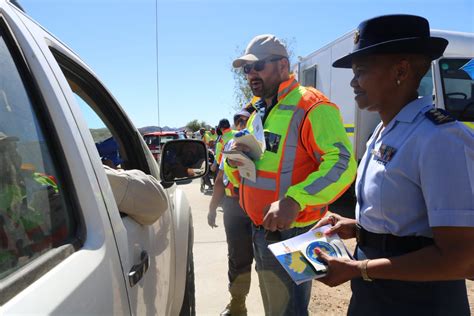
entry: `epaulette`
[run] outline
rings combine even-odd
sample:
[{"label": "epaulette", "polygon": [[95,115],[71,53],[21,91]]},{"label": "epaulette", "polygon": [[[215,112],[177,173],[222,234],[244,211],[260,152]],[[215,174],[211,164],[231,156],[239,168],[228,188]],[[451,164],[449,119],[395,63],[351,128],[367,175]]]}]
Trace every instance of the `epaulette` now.
[{"label": "epaulette", "polygon": [[425,113],[425,116],[436,125],[439,125],[455,121],[455,119],[446,111],[442,109],[431,109]]}]

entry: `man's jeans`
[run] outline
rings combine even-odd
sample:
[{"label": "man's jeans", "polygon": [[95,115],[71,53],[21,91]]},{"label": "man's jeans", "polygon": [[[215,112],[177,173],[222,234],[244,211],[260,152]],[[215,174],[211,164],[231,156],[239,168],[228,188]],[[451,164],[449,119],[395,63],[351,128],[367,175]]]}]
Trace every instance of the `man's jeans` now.
[{"label": "man's jeans", "polygon": [[[256,267],[259,279],[261,294],[266,315],[291,315],[293,316],[308,315],[308,308],[311,292],[312,281],[310,281],[297,285],[293,281],[275,257],[268,248],[269,243],[265,240],[265,230],[252,225],[254,248],[254,255],[256,262]],[[287,230],[281,232],[282,240],[288,239],[306,232],[312,227],[310,226],[300,228],[294,228]]]},{"label": "man's jeans", "polygon": [[253,260],[252,231],[252,223],[250,219],[240,206],[238,199],[224,197],[223,204],[224,216],[224,224],[228,248],[228,268],[229,290],[233,298],[244,300],[250,289],[251,275],[251,268]]}]

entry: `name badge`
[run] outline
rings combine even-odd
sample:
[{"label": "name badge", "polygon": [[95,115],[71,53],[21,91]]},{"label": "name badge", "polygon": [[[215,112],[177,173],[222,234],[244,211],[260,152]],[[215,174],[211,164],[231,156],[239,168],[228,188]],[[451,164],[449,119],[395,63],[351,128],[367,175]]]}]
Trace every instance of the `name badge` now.
[{"label": "name badge", "polygon": [[388,163],[392,159],[396,152],[396,148],[383,144],[382,144],[378,150],[372,149],[371,153],[375,158],[376,160],[384,165]]},{"label": "name badge", "polygon": [[280,135],[266,131],[264,133],[265,137],[266,149],[266,151],[269,151],[277,154],[279,146],[281,138],[281,135]]}]

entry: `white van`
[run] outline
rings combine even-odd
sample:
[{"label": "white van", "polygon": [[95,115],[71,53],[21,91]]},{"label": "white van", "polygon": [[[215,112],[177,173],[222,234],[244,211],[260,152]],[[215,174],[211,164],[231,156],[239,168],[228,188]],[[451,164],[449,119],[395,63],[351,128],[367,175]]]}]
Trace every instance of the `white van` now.
[{"label": "white van", "polygon": [[[172,177],[162,184],[165,188],[168,208],[157,221],[150,225],[141,225],[125,214],[120,213],[91,133],[87,118],[95,117],[112,136],[118,145],[121,169],[138,169],[160,179],[160,171],[142,137],[111,94],[84,62],[66,46],[9,1],[0,0],[0,252],[0,314],[115,315],[194,315],[194,276],[192,254],[193,233],[190,206],[182,191],[177,188]],[[202,148],[202,160],[206,158],[205,146],[199,141],[183,140],[168,143],[163,150],[176,150],[168,157],[179,158],[176,154],[190,146],[194,149]],[[161,174],[172,174],[170,167],[162,165]],[[189,180],[190,177],[179,175],[180,180]]]},{"label": "white van", "polygon": [[[350,82],[353,76],[352,70],[332,67],[334,61],[353,51],[355,29],[305,57],[300,58],[297,64],[293,65],[292,69],[300,83],[305,86],[312,86],[324,93],[333,102],[340,107],[347,133],[353,144],[356,158],[359,162],[365,151],[365,144],[376,126],[380,120],[378,113],[363,111],[358,108],[355,102],[353,90],[350,86]],[[437,30],[431,30],[431,36],[446,38],[449,42],[443,56],[437,60],[433,61],[431,69],[423,78],[419,90],[419,96],[433,95],[435,106],[446,110],[457,119],[474,128],[474,80],[464,71],[460,68],[474,58],[474,34]]]}]

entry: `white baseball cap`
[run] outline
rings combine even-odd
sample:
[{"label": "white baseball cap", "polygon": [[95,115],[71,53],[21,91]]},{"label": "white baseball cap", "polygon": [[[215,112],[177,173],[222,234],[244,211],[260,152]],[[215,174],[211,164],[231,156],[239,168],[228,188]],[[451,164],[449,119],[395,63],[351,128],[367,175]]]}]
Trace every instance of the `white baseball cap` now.
[{"label": "white baseball cap", "polygon": [[286,48],[283,44],[275,35],[269,34],[262,34],[264,35],[259,35],[253,38],[246,48],[244,55],[234,60],[232,64],[234,68],[238,68],[248,63],[253,63],[257,61],[264,60],[274,56],[283,57],[288,58],[288,53]]}]

